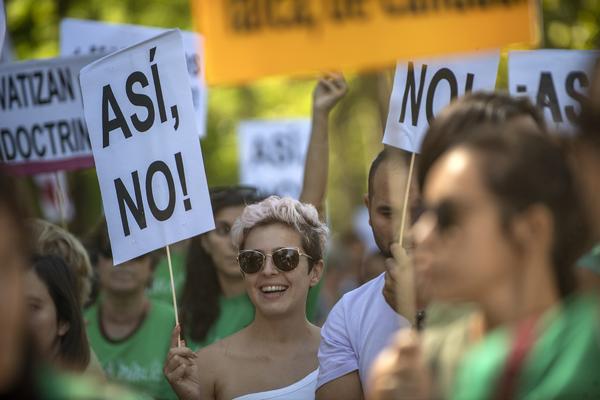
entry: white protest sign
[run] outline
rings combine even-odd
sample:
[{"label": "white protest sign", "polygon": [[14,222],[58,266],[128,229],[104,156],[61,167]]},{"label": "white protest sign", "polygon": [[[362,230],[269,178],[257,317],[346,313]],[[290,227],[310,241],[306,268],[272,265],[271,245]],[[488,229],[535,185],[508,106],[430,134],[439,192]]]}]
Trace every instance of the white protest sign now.
[{"label": "white protest sign", "polygon": [[305,160],[310,134],[311,124],[309,119],[290,119],[288,120],[258,120],[242,121],[238,127],[238,133],[240,148],[240,175],[242,183],[254,186],[267,194],[274,194],[298,198],[302,188]]},{"label": "white protest sign", "polygon": [[478,53],[447,58],[413,61],[398,61],[396,68],[387,121],[384,134],[383,143],[411,152],[418,153],[426,130],[437,113],[450,103],[453,98],[463,95],[468,92],[480,90],[494,90],[500,56],[499,52],[491,53]]},{"label": "white protest sign", "polygon": [[84,117],[78,80],[78,74],[81,68],[98,58],[97,56],[80,56],[74,57],[5,64],[0,64],[0,162],[6,163],[13,172],[21,174],[32,174],[62,170],[68,170],[93,166],[93,160]]},{"label": "white protest sign", "polygon": [[186,75],[186,62],[180,31],[174,30],[128,48],[113,53],[84,68],[80,75],[85,117],[89,130],[109,233],[114,263],[118,264],[153,250],[215,228],[214,224],[191,94],[187,80],[180,78]]},{"label": "white protest sign", "polygon": [[[60,52],[62,56],[77,54],[90,54],[99,53],[103,55],[138,43],[149,39],[167,31],[166,29],[124,24],[117,24],[86,20],[70,19],[62,19],[60,27]],[[183,31],[182,33],[193,102],[199,129],[198,134],[201,138],[205,135],[207,100],[207,88],[205,83],[204,48],[202,36],[196,33]]]},{"label": "white protest sign", "polygon": [[511,95],[527,97],[542,110],[547,124],[549,128],[569,132],[574,130],[577,119],[581,110],[581,103],[585,98],[591,82],[591,73],[593,65],[600,57],[600,52],[596,51],[570,50],[537,50],[535,51],[513,51],[509,53],[508,64],[509,91]]}]

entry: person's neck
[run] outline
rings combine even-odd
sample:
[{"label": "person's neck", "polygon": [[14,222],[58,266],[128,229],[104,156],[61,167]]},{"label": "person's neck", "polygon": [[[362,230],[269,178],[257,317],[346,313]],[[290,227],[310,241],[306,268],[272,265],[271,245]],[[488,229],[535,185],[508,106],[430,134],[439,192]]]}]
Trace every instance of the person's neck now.
[{"label": "person's neck", "polygon": [[102,308],[102,319],[106,322],[114,324],[128,324],[137,323],[147,310],[148,304],[148,299],[146,298],[144,290],[124,294],[120,293],[105,293],[101,306]]},{"label": "person's neck", "polygon": [[310,323],[307,319],[304,309],[289,313],[288,315],[275,318],[263,316],[257,308],[255,315],[255,319],[250,326],[250,333],[256,342],[263,342],[272,345],[284,345],[293,342],[307,343],[304,338],[308,338],[311,334]]},{"label": "person's neck", "polygon": [[245,286],[243,278],[241,276],[237,277],[227,276],[223,274],[217,273],[217,277],[222,291],[223,296],[227,298],[234,297],[238,296],[246,292]]},{"label": "person's neck", "polygon": [[487,291],[484,300],[480,302],[483,310],[485,331],[489,331],[499,326],[512,324],[531,317],[538,317],[555,305],[560,300],[552,278],[549,265],[536,268],[526,268],[522,271],[530,271],[519,278],[515,277],[512,282],[505,282]]}]

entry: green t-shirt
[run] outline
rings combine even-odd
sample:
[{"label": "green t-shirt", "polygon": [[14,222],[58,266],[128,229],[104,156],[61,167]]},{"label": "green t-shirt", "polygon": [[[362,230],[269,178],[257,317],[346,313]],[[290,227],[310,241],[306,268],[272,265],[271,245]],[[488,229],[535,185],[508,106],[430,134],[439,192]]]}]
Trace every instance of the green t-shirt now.
[{"label": "green t-shirt", "polygon": [[[579,295],[564,302],[563,306],[550,311],[542,318],[537,328],[537,339],[527,355],[521,368],[514,397],[520,399],[600,399],[600,374],[597,369],[600,358],[600,299],[594,295]],[[480,400],[496,398],[500,378],[505,366],[507,358],[512,346],[512,331],[504,327],[491,333],[465,356],[457,374],[452,398],[462,400],[475,399]]]},{"label": "green t-shirt", "polygon": [[219,299],[220,313],[218,318],[209,330],[204,340],[200,342],[196,342],[190,339],[186,339],[186,343],[188,347],[195,351],[233,334],[239,331],[250,324],[254,319],[255,311],[254,307],[246,293],[229,298],[222,296]]},{"label": "green t-shirt", "polygon": [[[167,258],[165,257],[161,258],[155,269],[151,287],[146,291],[149,298],[162,301],[167,304],[172,304],[172,298],[170,277]],[[177,299],[180,300],[186,274],[185,267],[185,255],[179,252],[171,252],[171,257],[173,272],[173,277]]]},{"label": "green t-shirt", "polygon": [[170,345],[171,332],[175,324],[173,308],[159,301],[151,300],[148,313],[138,329],[129,337],[117,342],[108,340],[101,331],[97,303],[86,310],[87,330],[90,343],[109,379],[128,384],[148,394],[157,399],[177,399],[163,373],[163,367]]},{"label": "green t-shirt", "polygon": [[[219,301],[220,309],[220,313],[218,318],[208,332],[206,337],[203,341],[199,342],[192,340],[188,337],[186,341],[187,346],[195,351],[199,349],[207,346],[217,341],[227,337],[241,330],[250,324],[254,319],[255,313],[255,309],[247,294],[244,294],[228,298],[220,296]],[[310,320],[314,318],[320,286],[320,284],[309,290],[307,301],[307,318]]]}]

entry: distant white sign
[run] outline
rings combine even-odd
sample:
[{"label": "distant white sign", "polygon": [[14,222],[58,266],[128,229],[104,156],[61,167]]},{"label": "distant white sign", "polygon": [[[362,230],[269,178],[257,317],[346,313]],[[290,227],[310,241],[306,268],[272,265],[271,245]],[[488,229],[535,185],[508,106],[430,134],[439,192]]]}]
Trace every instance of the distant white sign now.
[{"label": "distant white sign", "polygon": [[153,250],[215,228],[214,224],[191,94],[187,81],[179,78],[186,75],[186,60],[180,31],[174,30],[105,57],[83,69],[80,75],[85,117],[88,127],[106,216],[114,263],[118,264]]},{"label": "distant white sign", "polygon": [[411,152],[419,152],[425,131],[437,113],[449,104],[451,100],[468,92],[480,90],[494,90],[500,56],[498,52],[463,55],[450,58],[412,61],[401,61],[397,63],[383,143]]},{"label": "distant white sign", "polygon": [[[97,54],[104,55],[149,39],[167,31],[166,29],[155,28],[135,25],[107,23],[87,20],[69,19],[63,19],[60,26],[60,51],[63,56],[75,54]],[[184,31],[182,34],[186,56],[186,60],[194,107],[196,114],[199,129],[198,133],[200,137],[205,136],[207,100],[207,88],[205,82],[204,53],[203,37],[197,33]]]},{"label": "distant white sign", "polygon": [[78,56],[74,57],[31,61],[20,63],[0,64],[0,162],[7,164],[12,172],[20,174],[33,174],[63,170],[69,170],[93,166],[93,159],[84,117],[78,80],[78,74],[82,67],[97,59],[97,56]]},{"label": "distant white sign", "polygon": [[574,130],[576,121],[581,111],[581,103],[587,95],[591,81],[592,66],[600,59],[600,52],[596,51],[570,50],[537,50],[535,51],[513,51],[509,53],[508,65],[509,91],[513,96],[526,96],[542,110],[548,127],[562,131],[570,132]]},{"label": "distant white sign", "polygon": [[282,196],[289,196],[298,199],[302,188],[305,159],[309,141],[311,124],[309,119],[292,119],[290,120],[258,120],[242,121],[238,127],[238,132],[240,147],[240,174],[242,183],[254,186],[267,194],[276,194]]}]

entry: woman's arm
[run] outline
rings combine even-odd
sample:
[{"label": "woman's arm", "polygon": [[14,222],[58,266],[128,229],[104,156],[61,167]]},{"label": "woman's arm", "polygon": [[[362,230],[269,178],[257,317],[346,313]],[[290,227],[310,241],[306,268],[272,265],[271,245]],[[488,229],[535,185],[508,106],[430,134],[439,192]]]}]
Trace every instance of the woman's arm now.
[{"label": "woman's arm", "polygon": [[327,186],[329,154],[329,145],[328,122],[330,112],[339,101],[347,93],[347,85],[342,75],[338,73],[331,73],[320,79],[313,93],[313,106],[311,134],[305,164],[303,186],[300,198],[301,202],[312,204],[318,209],[321,216],[323,216],[324,205]]}]

